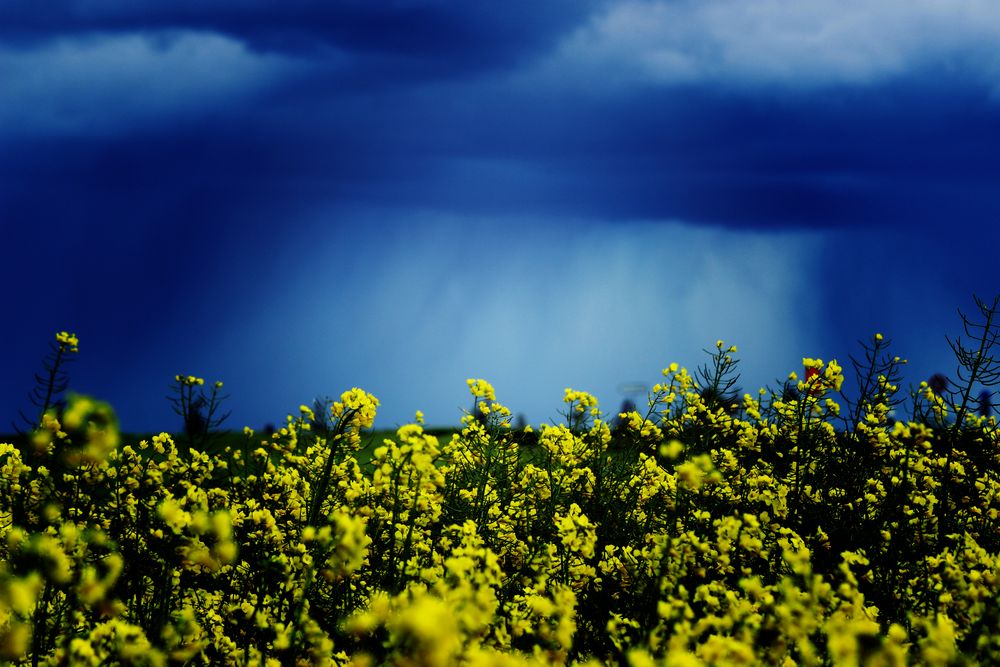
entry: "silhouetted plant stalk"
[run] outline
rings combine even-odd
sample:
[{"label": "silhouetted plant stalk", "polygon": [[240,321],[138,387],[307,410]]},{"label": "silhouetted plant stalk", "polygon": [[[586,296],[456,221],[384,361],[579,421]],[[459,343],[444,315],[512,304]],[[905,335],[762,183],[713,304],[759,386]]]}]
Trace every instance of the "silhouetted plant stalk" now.
[{"label": "silhouetted plant stalk", "polygon": [[[58,407],[61,395],[68,389],[69,376],[65,369],[65,365],[73,361],[73,356],[79,352],[79,340],[75,334],[63,331],[56,334],[54,342],[50,342],[50,350],[43,360],[43,371],[34,375],[35,385],[29,395],[29,400],[38,409],[37,418],[31,419],[22,411],[18,412],[25,428],[32,430],[41,426],[46,412],[53,407]],[[15,423],[14,428],[20,435],[22,431]]]},{"label": "silhouetted plant stalk", "polygon": [[167,397],[175,413],[182,418],[185,440],[188,449],[204,450],[212,436],[230,416],[230,412],[220,413],[222,402],[229,397],[220,393],[224,383],[220,381],[214,382],[206,394],[204,379],[191,375],[177,374],[171,388],[173,395]]},{"label": "silhouetted plant stalk", "polygon": [[327,428],[328,437],[324,439],[327,450],[327,455],[319,481],[313,492],[307,517],[306,525],[318,527],[321,507],[329,492],[333,467],[338,459],[338,450],[347,431],[352,425],[352,421],[358,409],[348,409],[336,422],[332,429]]},{"label": "silhouetted plant stalk", "polygon": [[[942,547],[949,533],[953,486],[951,466],[960,434],[969,428],[969,420],[974,392],[981,387],[989,389],[1000,385],[1000,360],[995,356],[1000,335],[1000,322],[996,321],[1000,302],[1000,294],[990,304],[974,295],[975,304],[982,319],[976,322],[959,310],[965,334],[969,340],[968,345],[959,337],[946,339],[958,362],[956,373],[958,381],[954,384],[955,388],[948,391],[948,401],[954,414],[954,421],[945,429],[946,461],[942,471],[942,494],[939,520],[938,547]],[[981,423],[977,420],[973,427],[979,427]]]}]

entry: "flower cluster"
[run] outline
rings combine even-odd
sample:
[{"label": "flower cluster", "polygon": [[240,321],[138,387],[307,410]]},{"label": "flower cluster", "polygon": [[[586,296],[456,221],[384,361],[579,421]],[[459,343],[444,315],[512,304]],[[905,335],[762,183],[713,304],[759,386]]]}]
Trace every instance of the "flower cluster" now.
[{"label": "flower cluster", "polygon": [[63,331],[56,334],[56,341],[60,351],[74,353],[79,353],[79,340],[76,334]]}]

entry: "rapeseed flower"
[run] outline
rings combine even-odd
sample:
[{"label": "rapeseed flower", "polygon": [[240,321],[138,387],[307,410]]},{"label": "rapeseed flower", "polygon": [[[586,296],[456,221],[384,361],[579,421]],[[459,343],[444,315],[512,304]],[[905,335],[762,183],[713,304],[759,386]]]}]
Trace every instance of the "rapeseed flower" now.
[{"label": "rapeseed flower", "polygon": [[[40,662],[279,664],[859,664],[998,662],[1000,645],[988,630],[1000,592],[1000,483],[995,476],[997,435],[988,421],[966,419],[964,430],[947,431],[957,411],[946,395],[922,385],[916,397],[928,418],[891,421],[898,380],[886,365],[871,371],[869,392],[857,405],[842,394],[843,370],[836,362],[807,358],[786,392],[750,392],[722,407],[703,391],[706,378],[671,363],[649,397],[649,410],[625,412],[612,432],[592,394],[566,389],[567,422],[513,432],[509,413],[486,380],[467,381],[475,403],[458,432],[440,442],[423,428],[423,414],[367,447],[360,432],[374,425],[378,399],[358,388],[345,391],[323,420],[305,404],[270,437],[258,438],[249,428],[233,449],[177,448],[169,434],[112,447],[111,419],[96,400],[80,396],[43,415],[28,449],[0,442],[0,659],[24,662],[36,646]],[[712,353],[720,365],[734,363],[735,347],[720,340]],[[199,377],[178,375],[178,384],[198,388]]]}]

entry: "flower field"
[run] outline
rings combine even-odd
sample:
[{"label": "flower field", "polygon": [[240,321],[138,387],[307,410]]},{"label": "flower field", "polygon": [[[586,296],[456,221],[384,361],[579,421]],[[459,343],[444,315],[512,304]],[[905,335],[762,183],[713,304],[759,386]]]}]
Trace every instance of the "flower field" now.
[{"label": "flower field", "polygon": [[[246,431],[243,443],[212,454],[167,433],[135,443],[122,440],[110,405],[71,393],[62,404],[46,399],[36,428],[16,444],[0,444],[0,658],[13,664],[152,665],[572,665],[947,665],[1000,663],[1000,440],[995,417],[977,414],[972,392],[997,380],[995,306],[982,305],[985,323],[957,347],[960,380],[942,389],[924,383],[905,393],[898,385],[903,362],[880,334],[868,340],[848,379],[838,362],[807,358],[781,389],[736,395],[737,349],[718,340],[703,366],[691,372],[671,363],[639,411],[607,415],[588,392],[566,389],[564,423],[515,430],[509,409],[482,378],[467,382],[475,406],[448,442],[426,433],[420,415],[362,457],[358,453],[377,416],[378,399],[355,387],[318,413],[305,405],[271,436]],[[54,368],[78,349],[77,337],[63,333],[56,338]],[[182,395],[203,385],[195,376],[177,376]],[[911,418],[892,419],[904,406]]]}]

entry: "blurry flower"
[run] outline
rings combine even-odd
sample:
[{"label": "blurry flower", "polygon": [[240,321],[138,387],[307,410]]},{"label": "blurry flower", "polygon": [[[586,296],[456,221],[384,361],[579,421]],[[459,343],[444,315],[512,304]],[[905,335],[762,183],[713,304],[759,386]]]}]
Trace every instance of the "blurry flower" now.
[{"label": "blurry flower", "polygon": [[78,346],[79,342],[78,337],[74,334],[63,331],[56,334],[56,340],[61,351],[76,353],[79,351]]}]

